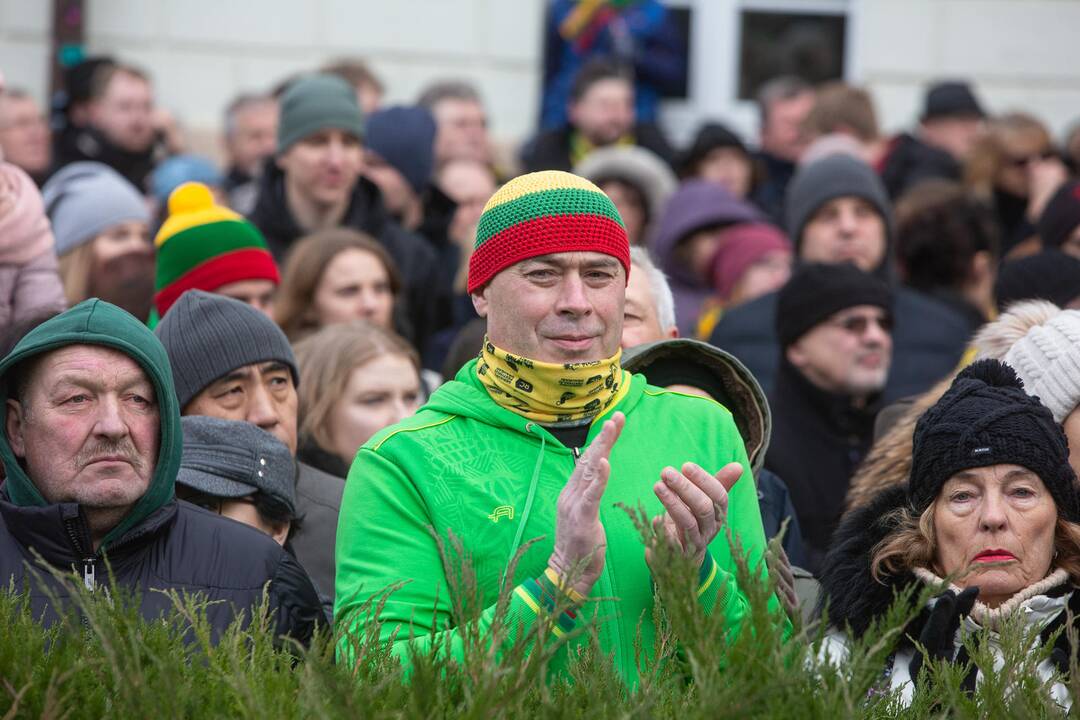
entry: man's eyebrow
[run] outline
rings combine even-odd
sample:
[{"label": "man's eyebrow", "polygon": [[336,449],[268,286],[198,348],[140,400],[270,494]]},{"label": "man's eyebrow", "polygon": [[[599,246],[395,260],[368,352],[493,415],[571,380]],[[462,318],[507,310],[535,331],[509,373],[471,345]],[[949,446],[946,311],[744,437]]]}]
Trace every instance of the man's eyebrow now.
[{"label": "man's eyebrow", "polygon": [[216,380],[214,384],[243,381],[249,379],[251,374],[250,370],[245,367],[241,367],[236,369]]},{"label": "man's eyebrow", "polygon": [[291,372],[289,366],[280,361],[270,361],[260,366],[260,370],[264,373],[285,372]]}]

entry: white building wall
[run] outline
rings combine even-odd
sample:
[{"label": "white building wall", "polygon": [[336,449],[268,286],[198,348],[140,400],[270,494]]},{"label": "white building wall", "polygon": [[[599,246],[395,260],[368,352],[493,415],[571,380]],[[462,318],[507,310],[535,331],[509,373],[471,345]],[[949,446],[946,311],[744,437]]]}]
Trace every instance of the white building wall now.
[{"label": "white building wall", "polygon": [[[505,142],[520,140],[532,130],[538,111],[543,0],[87,0],[87,50],[109,52],[142,66],[153,75],[160,102],[177,115],[208,152],[205,139],[219,128],[222,108],[237,92],[264,89],[282,78],[340,56],[363,56],[386,84],[388,102],[411,102],[428,80],[459,76],[476,82],[486,98],[494,134]],[[694,9],[692,99],[671,104],[664,115],[676,139],[683,140],[702,117],[726,119],[753,140],[755,116],[752,104],[735,100],[739,10],[743,9],[840,10],[849,14],[847,77],[867,84],[875,93],[883,126],[892,131],[915,121],[925,84],[936,77],[970,77],[991,112],[1023,108],[1044,119],[1057,134],[1080,117],[1080,63],[1075,60],[1080,35],[1080,0],[671,0]],[[0,67],[10,84],[25,86],[43,99],[47,91],[51,3],[47,0],[0,0]]]}]

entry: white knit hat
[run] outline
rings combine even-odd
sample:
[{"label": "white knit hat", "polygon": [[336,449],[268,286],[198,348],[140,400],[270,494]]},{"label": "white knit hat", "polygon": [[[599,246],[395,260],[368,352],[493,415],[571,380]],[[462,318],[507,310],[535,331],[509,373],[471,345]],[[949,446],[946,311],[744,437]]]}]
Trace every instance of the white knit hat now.
[{"label": "white knit hat", "polygon": [[1056,422],[1061,424],[1080,403],[1080,310],[1061,310],[1029,328],[1022,338],[1016,341],[1005,355],[1004,361],[1015,369],[1022,381],[1028,394],[1036,396],[1050,409]]}]

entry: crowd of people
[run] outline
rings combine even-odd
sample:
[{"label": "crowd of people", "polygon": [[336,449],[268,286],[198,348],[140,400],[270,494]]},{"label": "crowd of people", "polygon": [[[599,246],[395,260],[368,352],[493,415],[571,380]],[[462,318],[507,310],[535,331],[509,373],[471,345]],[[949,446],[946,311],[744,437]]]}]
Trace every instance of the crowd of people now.
[{"label": "crowd of people", "polygon": [[[768,608],[779,624],[829,619],[820,662],[839,662],[904,588],[933,587],[933,597],[894,648],[881,679],[909,702],[927,659],[969,660],[959,636],[1021,616],[1053,650],[1041,671],[1068,673],[1077,650],[1061,627],[1080,611],[1080,412],[1080,144],[1077,132],[1059,142],[1029,113],[989,113],[970,83],[948,79],[928,86],[916,127],[892,137],[881,132],[869,90],[839,81],[817,86],[778,76],[759,90],[760,135],[751,143],[714,118],[677,149],[655,120],[655,90],[613,36],[619,13],[582,16],[568,3],[554,15],[565,38],[537,132],[510,163],[495,149],[480,91],[461,78],[435,81],[411,105],[384,106],[384,84],[359,60],[298,73],[264,93],[241,94],[223,110],[225,166],[186,152],[182,125],[155,105],[152,77],[122,60],[98,56],[67,69],[62,102],[48,119],[27,91],[0,89],[0,375],[4,420],[0,441],[0,583],[28,590],[35,615],[54,623],[68,590],[39,564],[75,571],[88,589],[114,583],[139,590],[147,619],[168,610],[163,588],[205,593],[217,632],[268,595],[278,631],[305,643],[319,627],[378,634],[406,664],[417,650],[463,647],[444,540],[456,536],[473,563],[484,631],[501,610],[512,637],[543,621],[556,637],[588,625],[631,687],[656,631],[651,570],[658,557],[620,506],[643,508],[659,541],[697,566],[700,608],[736,633],[752,608],[737,579],[736,547],[777,590]],[[372,596],[390,586],[377,618],[363,614]],[[1068,705],[1066,686],[1055,683],[1053,699]]]}]

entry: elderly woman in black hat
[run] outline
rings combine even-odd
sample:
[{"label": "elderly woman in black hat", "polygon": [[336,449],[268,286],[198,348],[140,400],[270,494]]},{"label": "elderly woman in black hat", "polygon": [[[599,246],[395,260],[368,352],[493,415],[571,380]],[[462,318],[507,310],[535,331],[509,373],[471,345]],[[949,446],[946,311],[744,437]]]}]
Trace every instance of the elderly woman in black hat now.
[{"label": "elderly woman in black hat", "polygon": [[[850,636],[860,637],[890,607],[900,589],[927,586],[935,593],[898,640],[885,669],[882,689],[899,690],[904,705],[910,704],[926,652],[933,658],[965,663],[971,658],[961,641],[962,633],[986,629],[993,634],[1012,617],[1044,643],[1080,606],[1075,586],[1080,577],[1080,502],[1064,433],[1038,399],[1027,395],[1012,368],[996,360],[983,360],[963,370],[943,397],[920,418],[914,432],[913,461],[909,484],[885,491],[867,505],[849,514],[839,526],[822,573],[822,591],[833,627],[826,639],[821,653],[836,663],[846,658]],[[1037,674],[1045,682],[1056,669],[1066,674],[1074,651],[1063,631],[1046,659],[1038,665]],[[1070,701],[1066,687],[1059,681],[1051,686],[1052,699],[1066,708]],[[974,688],[985,670],[973,664],[964,686]],[[997,643],[989,643],[997,655],[995,669],[1003,663]]]}]

